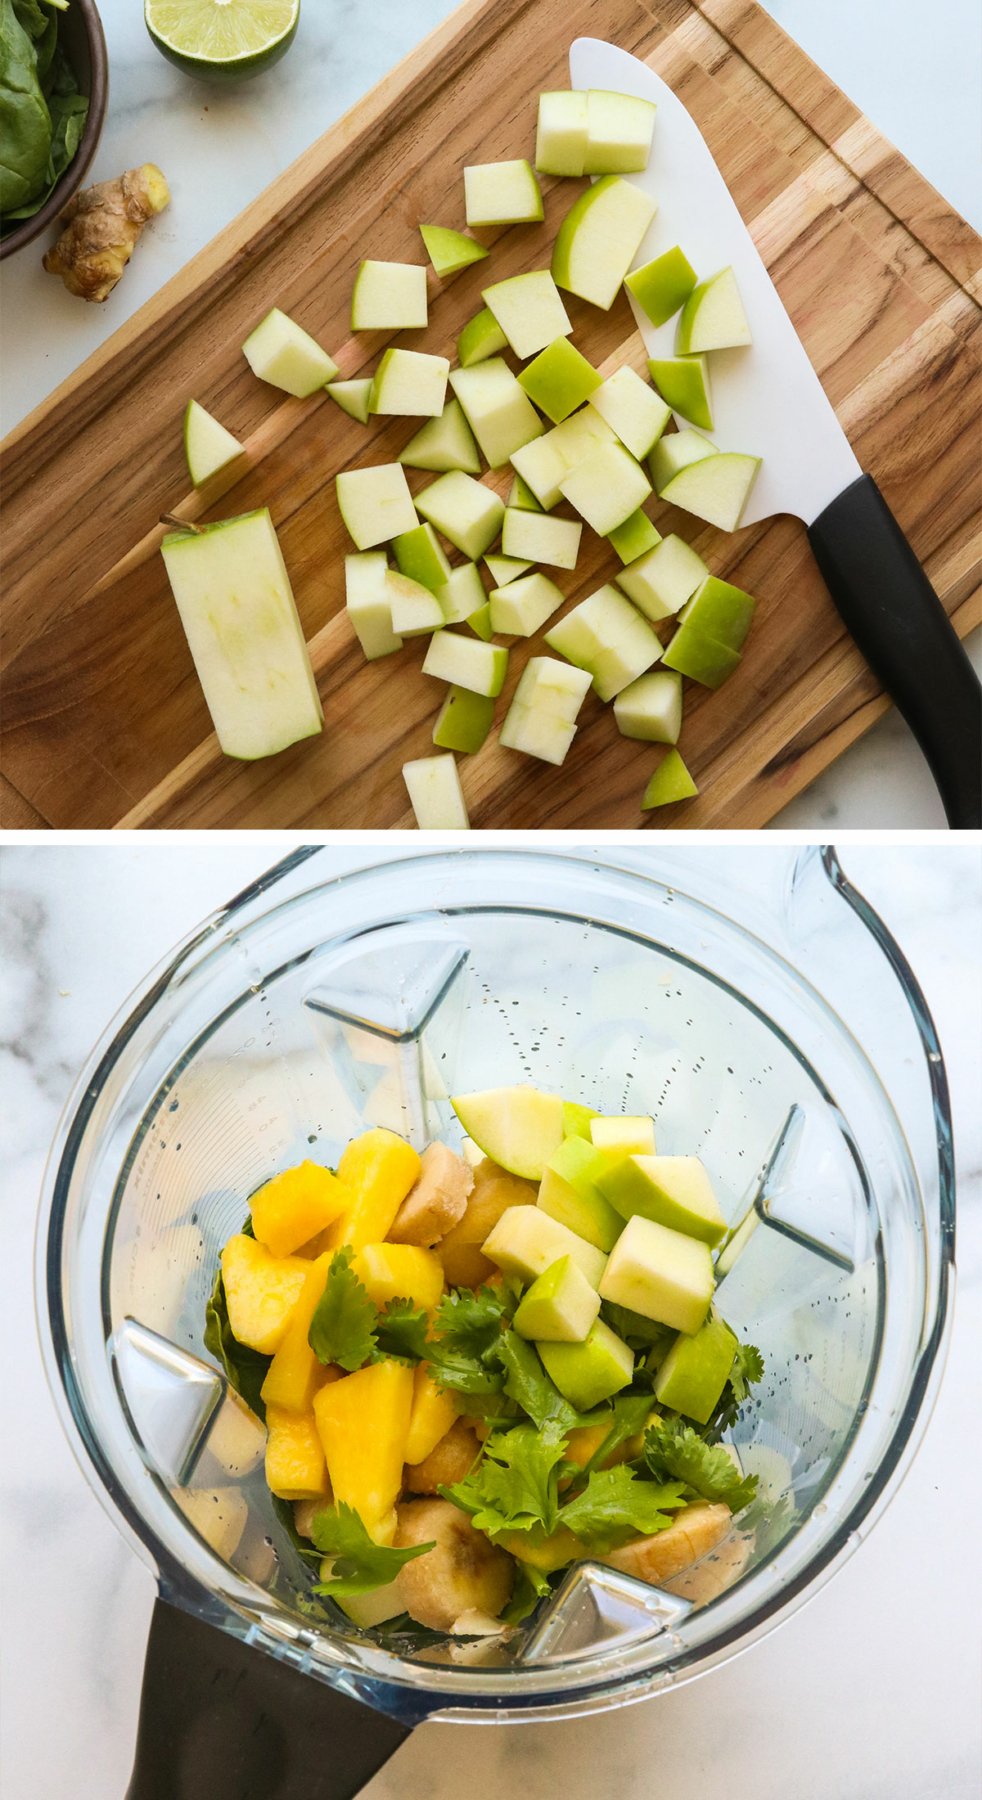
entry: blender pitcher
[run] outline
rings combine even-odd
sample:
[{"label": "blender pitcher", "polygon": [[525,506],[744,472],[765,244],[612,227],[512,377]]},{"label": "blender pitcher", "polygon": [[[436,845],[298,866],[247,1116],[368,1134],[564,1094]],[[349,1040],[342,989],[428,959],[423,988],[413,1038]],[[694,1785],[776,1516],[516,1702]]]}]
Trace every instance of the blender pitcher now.
[{"label": "blender pitcher", "polygon": [[[47,1171],[37,1274],[47,1365],[67,1429],[121,1528],[159,1579],[130,1800],[302,1800],[354,1794],[419,1721],[566,1717],[651,1696],[711,1668],[768,1631],[821,1585],[865,1535],[915,1450],[939,1378],[953,1275],[953,1168],[946,1077],[931,1018],[904,956],[828,850],[756,852],[757,891],[730,875],[725,853],[607,850],[602,857],[484,849],[417,855],[331,880],[328,850],[301,849],[204,923],[148,980],[99,1043],[66,1108]],[[262,1427],[229,1389],[202,1339],[220,1246],[242,1223],[251,1193],[277,1171],[309,1156],[331,1166],[354,1133],[383,1124],[421,1146],[434,1137],[461,1144],[449,1094],[526,1081],[610,1113],[653,1114],[661,1151],[701,1156],[733,1230],[719,1264],[721,1308],[735,1331],[761,1346],[766,1377],[730,1434],[744,1468],[760,1478],[752,1516],[737,1518],[729,1550],[667,1592],[584,1561],[524,1626],[476,1639],[359,1630],[333,1603],[312,1597],[310,1565],[264,1485]]]}]

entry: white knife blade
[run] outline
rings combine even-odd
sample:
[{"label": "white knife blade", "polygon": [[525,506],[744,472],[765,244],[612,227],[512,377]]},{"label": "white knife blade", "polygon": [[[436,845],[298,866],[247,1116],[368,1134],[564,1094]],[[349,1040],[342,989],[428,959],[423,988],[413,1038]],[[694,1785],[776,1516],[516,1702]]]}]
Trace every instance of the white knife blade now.
[{"label": "white knife blade", "polygon": [[[744,526],[785,511],[809,524],[863,472],[723,178],[695,122],[669,86],[637,58],[605,42],[582,37],[570,49],[571,82],[575,89],[599,88],[651,100],[657,106],[651,159],[645,172],[624,177],[647,192],[659,207],[632,266],[640,266],[678,243],[701,279],[729,265],[734,269],[754,341],[749,347],[715,352],[710,359],[714,428],[708,435],[719,449],[758,455],[764,460],[741,521]],[[677,318],[658,328],[651,326],[632,298],[631,302],[649,357],[673,357]]]}]

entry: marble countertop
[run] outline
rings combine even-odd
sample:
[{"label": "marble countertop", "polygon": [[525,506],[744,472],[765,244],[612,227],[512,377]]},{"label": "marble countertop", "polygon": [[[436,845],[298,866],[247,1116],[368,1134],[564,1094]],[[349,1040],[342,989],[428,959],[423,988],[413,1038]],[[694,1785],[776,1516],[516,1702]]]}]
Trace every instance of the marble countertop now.
[{"label": "marble countertop", "polygon": [[[0,280],[4,317],[3,429],[22,418],[324,130],[451,10],[446,0],[385,1],[372,9],[370,30],[357,0],[307,0],[293,53],[261,80],[233,91],[216,91],[189,81],[156,53],[146,34],[139,0],[100,0],[111,61],[110,111],[92,176],[103,179],[148,158],[160,162],[172,185],[174,204],[145,236],[121,285],[104,307],[85,307],[52,281],[38,278],[38,247],[31,247],[4,264]],[[937,0],[927,34],[921,0],[893,0],[887,34],[878,7],[857,8],[853,0],[770,0],[768,10],[963,214],[982,227],[982,185],[978,181],[979,97],[982,75],[975,0]],[[930,776],[906,725],[891,713],[773,820],[774,825],[808,830],[944,826],[943,813]],[[971,653],[982,670],[982,634],[975,633]]]},{"label": "marble countertop", "polygon": [[[921,1452],[885,1517],[837,1577],[780,1631],[706,1679],[632,1709],[577,1722],[482,1731],[433,1724],[423,1727],[365,1793],[373,1799],[504,1800],[518,1788],[532,1800],[648,1799],[654,1789],[674,1800],[722,1800],[729,1794],[783,1800],[976,1800],[982,1768],[976,1684],[980,1566],[977,1497],[982,1478],[977,1419],[982,1345],[982,1122],[978,1109],[981,893],[977,850],[960,840],[938,847],[844,849],[847,870],[897,934],[933,1009],[952,1080],[959,1182],[959,1302],[947,1372]],[[264,844],[227,838],[129,841],[112,848],[7,848],[1,852],[0,1085],[5,1099],[0,1148],[6,1179],[0,1344],[7,1377],[0,1482],[3,1570],[1,1791],[12,1800],[117,1800],[124,1792],[131,1761],[153,1581],[116,1532],[71,1456],[45,1384],[33,1325],[32,1242],[43,1161],[63,1100],[91,1044],[149,967],[201,918],[293,845],[272,832]],[[785,852],[776,842],[749,850],[707,846],[716,874],[740,880],[749,855],[776,880]],[[324,850],[337,872],[406,851],[404,846]]]}]

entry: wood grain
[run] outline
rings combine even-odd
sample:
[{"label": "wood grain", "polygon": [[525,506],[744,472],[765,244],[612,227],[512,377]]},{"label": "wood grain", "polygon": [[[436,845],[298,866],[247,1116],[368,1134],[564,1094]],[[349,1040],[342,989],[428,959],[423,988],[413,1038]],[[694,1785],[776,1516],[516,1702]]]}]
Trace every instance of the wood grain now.
[{"label": "wood grain", "polygon": [[[3,822],[73,827],[397,827],[411,824],[399,765],[427,752],[441,689],[420,674],[421,644],[377,665],[365,665],[343,614],[342,558],[349,546],[333,500],[337,469],[392,459],[414,428],[408,421],[351,422],[325,397],[296,403],[253,380],[238,349],[249,328],[274,302],[301,319],[352,376],[370,370],[385,339],[349,331],[351,276],[361,255],[420,261],[419,218],[462,223],[460,171],[467,162],[531,153],[537,91],[567,83],[567,48],[574,35],[604,35],[648,61],[675,88],[702,128],[863,465],[875,475],[962,633],[979,617],[979,495],[974,425],[978,402],[980,244],[968,227],[755,5],[723,0],[469,0],[25,422],[4,446]],[[462,769],[475,827],[753,827],[762,824],[884,711],[887,702],[838,622],[797,521],[782,517],[727,538],[661,506],[655,521],[686,536],[714,568],[759,595],[758,617],[743,666],[721,695],[690,689],[682,747],[703,791],[693,804],[646,818],[637,806],[654,754],[616,734],[609,711],[589,697],[568,762],[558,771],[489,744]],[[261,765],[238,765],[219,754],[159,559],[160,513],[218,517],[269,504],[285,551],[325,708],[325,734]],[[192,392],[248,443],[247,471],[198,495],[188,491],[178,422]],[[487,264],[431,288],[430,328],[403,341],[450,354],[459,328],[479,307]],[[495,279],[541,264],[577,184],[545,182],[546,223],[497,234]],[[606,315],[574,302],[577,341],[594,361],[644,360],[626,301]],[[573,603],[613,573],[612,560],[587,532],[579,566],[562,584]],[[534,642],[514,649],[503,709]]]}]

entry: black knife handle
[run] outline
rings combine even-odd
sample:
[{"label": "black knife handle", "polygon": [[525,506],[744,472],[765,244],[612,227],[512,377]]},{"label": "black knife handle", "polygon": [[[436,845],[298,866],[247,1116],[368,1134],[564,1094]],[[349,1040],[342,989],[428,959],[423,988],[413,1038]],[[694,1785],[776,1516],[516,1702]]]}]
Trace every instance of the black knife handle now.
[{"label": "black knife handle", "polygon": [[982,827],[982,687],[941,603],[871,476],[862,475],[824,509],[807,531],[815,556],[838,611],[858,646],[915,735],[934,775],[950,826],[959,830]]}]

